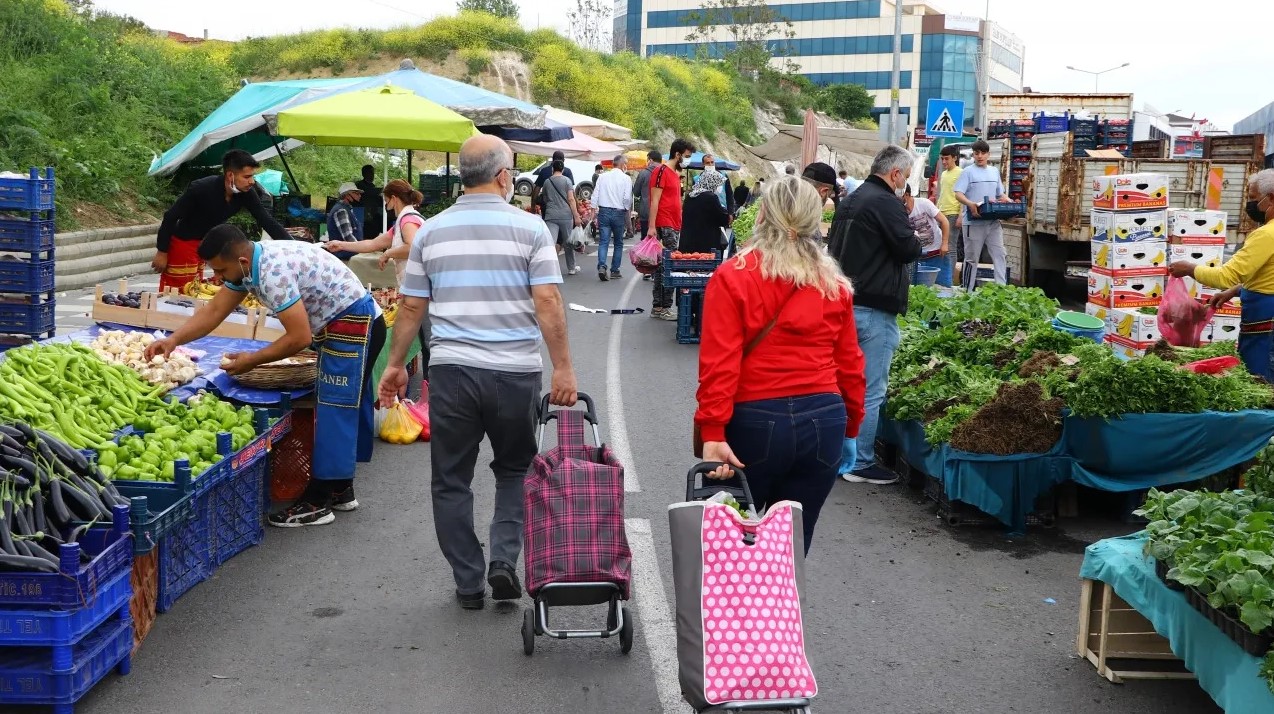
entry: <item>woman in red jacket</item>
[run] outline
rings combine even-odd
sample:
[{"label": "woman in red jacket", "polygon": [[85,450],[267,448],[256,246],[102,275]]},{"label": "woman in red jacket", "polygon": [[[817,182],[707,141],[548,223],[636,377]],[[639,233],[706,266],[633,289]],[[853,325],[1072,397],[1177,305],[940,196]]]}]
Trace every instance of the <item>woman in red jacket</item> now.
[{"label": "woman in red jacket", "polygon": [[698,405],[694,421],[701,431],[704,460],[726,463],[712,475],[721,480],[735,476],[730,466],[746,468],[752,494],[759,507],[788,499],[802,504],[806,553],[822,506],[836,480],[845,440],[856,436],[864,414],[864,362],[854,326],[851,283],[822,249],[817,236],[823,205],[816,190],[801,178],[784,177],[767,186],[749,246],[717,270],[706,288],[701,336]]}]

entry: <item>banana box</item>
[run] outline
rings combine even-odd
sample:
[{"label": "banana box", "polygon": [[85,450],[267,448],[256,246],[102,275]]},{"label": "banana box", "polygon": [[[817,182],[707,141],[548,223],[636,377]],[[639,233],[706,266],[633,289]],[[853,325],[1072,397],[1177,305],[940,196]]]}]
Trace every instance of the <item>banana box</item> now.
[{"label": "banana box", "polygon": [[1113,327],[1110,323],[1110,317],[1112,312],[1111,308],[1094,304],[1090,302],[1085,305],[1085,313],[1100,320],[1106,325],[1104,333],[1109,334],[1113,331]]},{"label": "banana box", "polygon": [[1113,271],[1124,271],[1128,274],[1138,271],[1154,274],[1162,271],[1168,263],[1168,244],[1163,242],[1114,243],[1091,242],[1091,266]]},{"label": "banana box", "polygon": [[1184,277],[1183,279],[1188,293],[1191,297],[1200,300],[1207,300],[1221,291],[1205,286],[1190,277]]},{"label": "banana box", "polygon": [[1094,210],[1091,215],[1091,221],[1093,233],[1092,240],[1098,242],[1125,243],[1166,241],[1168,236],[1168,223],[1167,214],[1164,210],[1119,212],[1108,210]]},{"label": "banana box", "polygon": [[1126,360],[1138,359],[1144,356],[1148,348],[1139,346],[1115,335],[1107,335],[1106,342],[1117,357]]},{"label": "banana box", "polygon": [[1215,245],[1185,244],[1173,244],[1168,246],[1169,254],[1169,263],[1185,261],[1210,267],[1219,267],[1224,261],[1225,244]]},{"label": "banana box", "polygon": [[1237,297],[1232,299],[1217,309],[1215,313],[1216,316],[1231,317],[1237,319],[1241,317],[1241,299]]},{"label": "banana box", "polygon": [[1107,175],[1095,177],[1092,185],[1093,209],[1128,211],[1156,209],[1166,209],[1169,204],[1169,179],[1167,175],[1146,173],[1142,174]]},{"label": "banana box", "polygon": [[1189,209],[1168,209],[1168,225],[1171,242],[1183,244],[1212,245],[1225,245],[1227,232],[1227,213],[1219,210]]},{"label": "banana box", "polygon": [[1215,315],[1204,331],[1204,339],[1209,342],[1237,341],[1240,330],[1240,317]]},{"label": "banana box", "polygon": [[1145,314],[1135,308],[1125,309],[1116,308],[1111,310],[1109,321],[1110,328],[1108,333],[1141,347],[1149,347],[1162,337],[1158,325],[1158,319],[1156,314]]},{"label": "banana box", "polygon": [[1111,271],[1092,267],[1089,271],[1088,301],[1097,305],[1112,308],[1132,308],[1158,305],[1163,295],[1166,279],[1166,272],[1162,269],[1157,270],[1155,274],[1128,274],[1122,271]]}]

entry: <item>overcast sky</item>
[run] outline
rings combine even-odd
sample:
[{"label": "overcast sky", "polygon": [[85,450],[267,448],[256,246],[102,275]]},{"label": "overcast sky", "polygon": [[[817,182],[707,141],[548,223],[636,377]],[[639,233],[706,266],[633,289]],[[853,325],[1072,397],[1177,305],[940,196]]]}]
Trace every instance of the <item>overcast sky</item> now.
[{"label": "overcast sky", "polygon": [[[1098,72],[1130,61],[1130,66],[1101,76],[1101,91],[1134,93],[1138,109],[1147,102],[1160,110],[1207,118],[1224,128],[1274,100],[1274,91],[1265,80],[1269,49],[1268,25],[1261,17],[1269,0],[1214,0],[1186,5],[1177,12],[1139,0],[1071,0],[1065,3],[1012,0],[937,0],[930,3],[951,14],[983,16],[989,6],[990,18],[1021,38],[1026,46],[1025,82],[1036,91],[1092,92],[1094,76],[1065,69],[1067,65]],[[198,36],[206,28],[214,38],[230,39],[342,26],[384,28],[420,22],[454,12],[454,0],[221,0],[195,3],[178,0],[96,0],[97,7],[134,16],[151,26]],[[566,29],[565,11],[572,0],[518,0],[524,26]],[[1048,11],[1048,6],[1065,7],[1065,11]]]}]

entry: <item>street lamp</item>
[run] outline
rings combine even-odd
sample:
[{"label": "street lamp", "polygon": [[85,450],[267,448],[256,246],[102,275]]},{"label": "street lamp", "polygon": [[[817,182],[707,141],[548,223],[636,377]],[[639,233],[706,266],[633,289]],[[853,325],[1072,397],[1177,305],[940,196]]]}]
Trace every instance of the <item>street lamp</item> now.
[{"label": "street lamp", "polygon": [[1075,71],[1094,75],[1094,87],[1095,93],[1099,91],[1098,83],[1101,75],[1112,71],[1130,66],[1131,62],[1125,62],[1124,64],[1104,70],[1098,71],[1091,71],[1077,68],[1073,66],[1067,66],[1067,69]]}]

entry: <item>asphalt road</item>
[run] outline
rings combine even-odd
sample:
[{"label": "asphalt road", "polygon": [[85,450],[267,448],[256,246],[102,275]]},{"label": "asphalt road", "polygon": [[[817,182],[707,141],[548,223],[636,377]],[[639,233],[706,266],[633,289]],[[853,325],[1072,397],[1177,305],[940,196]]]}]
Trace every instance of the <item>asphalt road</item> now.
[{"label": "asphalt road", "polygon": [[[621,655],[616,640],[538,641],[534,658],[521,652],[521,608],[507,605],[473,613],[458,609],[448,568],[436,545],[429,496],[428,445],[378,445],[374,461],[359,471],[357,486],[362,508],[326,527],[268,531],[265,542],[234,559],[159,618],[126,677],[111,676],[76,706],[82,714],[390,712],[440,713],[607,712],[663,714],[690,710],[677,702],[666,506],[683,498],[698,349],[674,343],[675,325],[640,316],[612,316],[569,312],[570,340],[581,387],[597,399],[603,418],[603,438],[613,443],[630,471],[626,513],[634,557],[636,644],[630,656]],[[1158,681],[1110,685],[1074,654],[1080,584],[1077,575],[1085,544],[1134,529],[1115,520],[1063,520],[1057,528],[1009,541],[996,531],[951,529],[938,521],[923,496],[902,486],[874,487],[840,482],[825,507],[807,567],[806,645],[820,689],[814,711],[884,714],[1026,713],[1037,714],[1211,714],[1220,711],[1194,682]],[[591,307],[649,307],[649,284],[634,279],[627,265],[625,281],[601,283],[590,272],[566,279],[566,300]],[[480,534],[490,517],[493,486],[486,447],[475,483]],[[565,625],[602,623],[602,609],[558,610]]]}]

